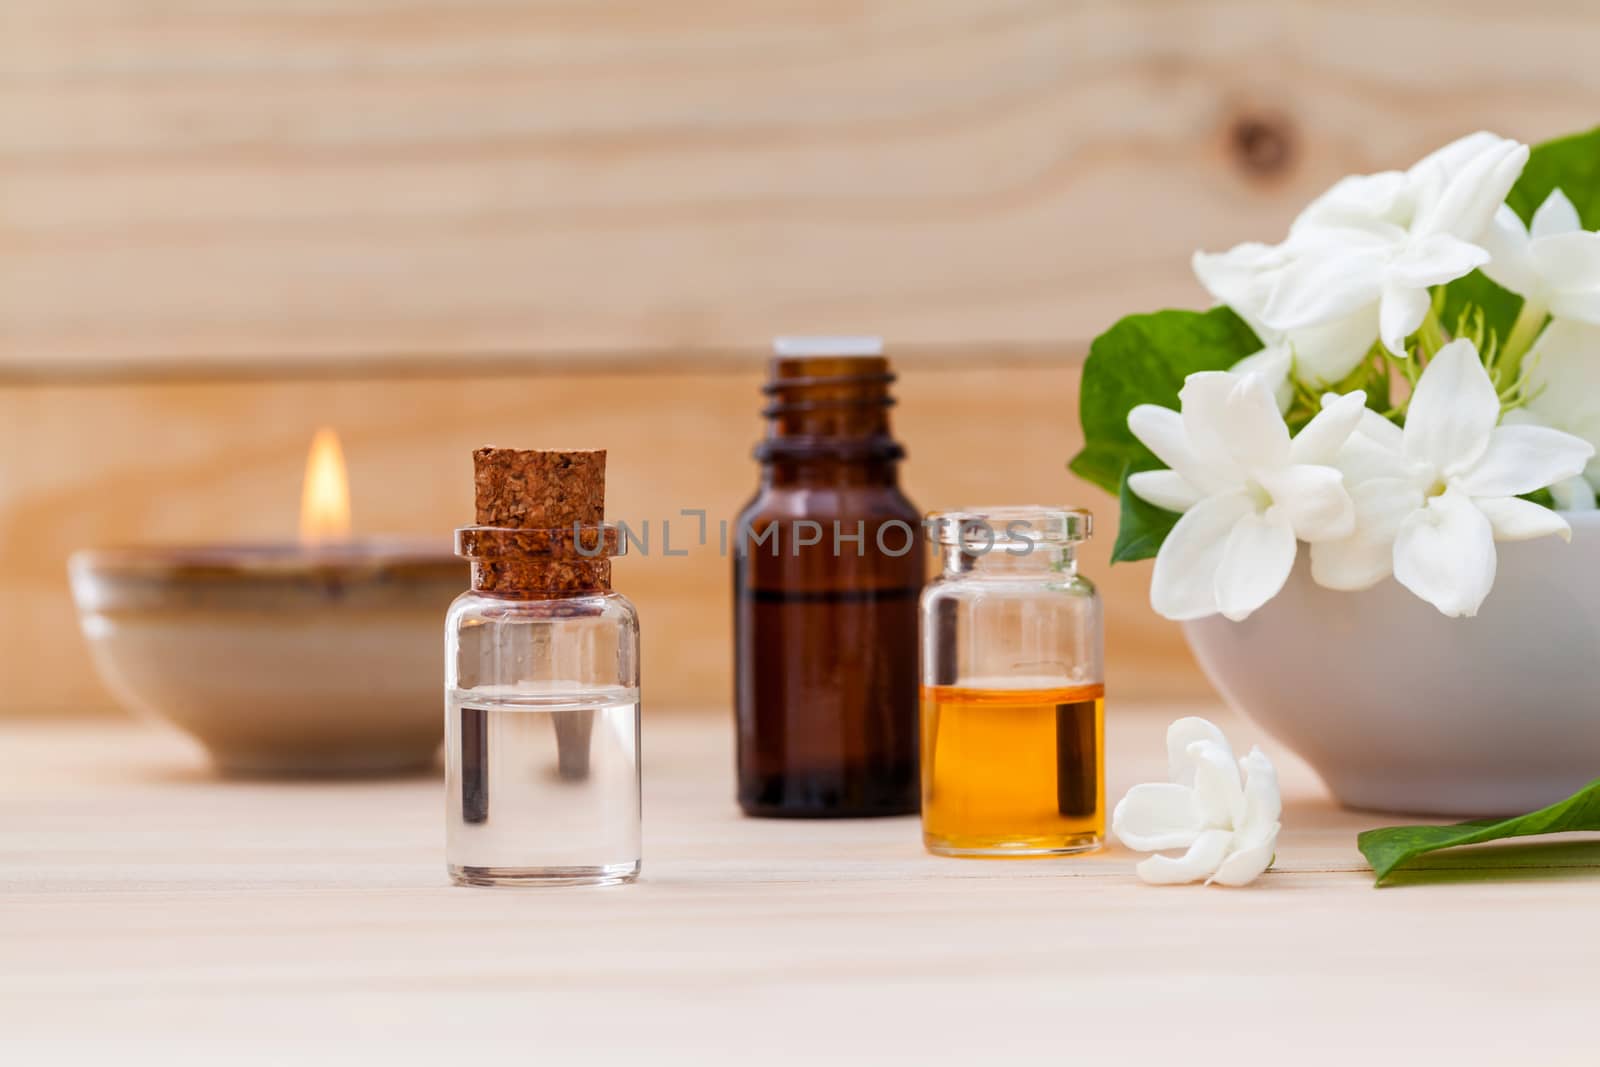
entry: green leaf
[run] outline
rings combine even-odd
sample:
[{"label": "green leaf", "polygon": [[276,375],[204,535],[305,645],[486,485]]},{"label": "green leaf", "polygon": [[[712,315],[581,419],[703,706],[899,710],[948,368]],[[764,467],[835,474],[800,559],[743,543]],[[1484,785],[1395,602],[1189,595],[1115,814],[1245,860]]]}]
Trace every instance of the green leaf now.
[{"label": "green leaf", "polygon": [[[1131,467],[1123,476],[1119,492],[1120,518],[1118,534],[1111,556],[1112,564],[1153,558],[1181,515],[1150,504],[1130,491],[1127,482],[1127,475],[1133,473]],[[1160,466],[1152,462],[1151,467]]]},{"label": "green leaf", "polygon": [[1558,510],[1554,497],[1548,488],[1542,488],[1525,494],[1521,494],[1521,498],[1537,505],[1554,510]]},{"label": "green leaf", "polygon": [[1093,341],[1084,366],[1080,399],[1080,415],[1086,447],[1071,461],[1070,470],[1111,493],[1120,493],[1124,472],[1161,466],[1127,428],[1127,414],[1138,404],[1151,403],[1178,408],[1178,392],[1187,376],[1197,371],[1225,369],[1262,347],[1250,328],[1230,309],[1219,307],[1206,312],[1174,310],[1125,317]]},{"label": "green leaf", "polygon": [[1508,196],[1507,203],[1527,223],[1555,187],[1561,188],[1577,209],[1585,229],[1600,230],[1600,126],[1593,130],[1545,142],[1533,148],[1527,166]]},{"label": "green leaf", "polygon": [[1358,835],[1358,847],[1373,867],[1376,884],[1380,884],[1397,868],[1419,856],[1443,849],[1516,837],[1565,832],[1600,830],[1600,778],[1569,798],[1533,813],[1503,820],[1478,820],[1447,826],[1400,826],[1368,830]]}]

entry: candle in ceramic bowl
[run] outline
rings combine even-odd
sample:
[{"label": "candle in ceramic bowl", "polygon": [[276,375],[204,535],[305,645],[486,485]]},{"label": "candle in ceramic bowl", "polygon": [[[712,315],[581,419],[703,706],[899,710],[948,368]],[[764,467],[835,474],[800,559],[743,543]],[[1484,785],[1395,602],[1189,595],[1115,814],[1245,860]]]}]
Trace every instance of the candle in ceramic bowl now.
[{"label": "candle in ceramic bowl", "polygon": [[377,773],[419,768],[432,763],[441,739],[442,620],[450,602],[467,585],[468,567],[447,549],[393,540],[349,539],[348,496],[336,439],[319,434],[308,465],[299,544],[271,545],[153,546],[83,551],[74,555],[69,566],[81,624],[101,674],[119,700],[133,710],[176,723],[206,746],[220,770],[236,773],[279,774]]}]

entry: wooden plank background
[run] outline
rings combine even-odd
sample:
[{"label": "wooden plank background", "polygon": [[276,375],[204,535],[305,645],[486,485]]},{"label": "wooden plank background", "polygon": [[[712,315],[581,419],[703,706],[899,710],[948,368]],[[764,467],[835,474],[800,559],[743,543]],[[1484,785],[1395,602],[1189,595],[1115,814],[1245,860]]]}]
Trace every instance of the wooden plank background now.
[{"label": "wooden plank background", "polygon": [[[618,561],[615,582],[640,606],[648,703],[653,707],[727,708],[731,692],[731,567],[713,544],[682,557],[661,555],[660,522],[692,507],[731,521],[755,487],[757,472],[749,451],[761,431],[758,367],[738,371],[311,381],[44,385],[0,390],[0,443],[8,458],[0,484],[0,714],[68,714],[109,708],[77,631],[66,582],[65,558],[80,546],[143,542],[293,539],[306,446],[317,425],[338,427],[349,464],[356,534],[396,533],[447,539],[449,531],[472,517],[470,449],[483,444],[609,448],[608,514],[653,530],[652,552]],[[910,498],[925,510],[993,502],[1079,502],[1111,522],[1111,498],[1068,474],[1063,465],[1078,443],[1075,365],[1013,367],[998,374],[975,352],[972,369],[914,368],[898,384],[897,432],[910,451],[904,479]],[[1147,565],[1107,567],[1113,524],[1085,551],[1085,572],[1101,583],[1109,606],[1112,677],[1127,696],[1177,696],[1204,693],[1175,627],[1151,615],[1146,603]],[[694,520],[674,523],[674,546],[683,546]]]},{"label": "wooden plank background", "polygon": [[[1585,0],[1432,0],[1402,5],[1366,0],[675,0],[8,0],[0,9],[0,694],[0,711],[65,712],[106,708],[73,625],[62,567],[71,549],[105,543],[289,536],[305,443],[318,424],[342,430],[353,469],[358,531],[441,535],[467,515],[466,451],[479,443],[609,446],[616,514],[637,519],[697,506],[731,517],[752,485],[759,356],[773,333],[836,330],[883,332],[904,369],[898,424],[913,453],[906,481],[922,507],[1037,500],[1090,504],[1113,529],[1111,502],[1062,472],[1077,443],[1075,362],[1092,336],[1124,312],[1203,300],[1186,272],[1189,251],[1278,233],[1300,204],[1343,172],[1403,165],[1448,138],[1481,126],[1533,141],[1600,121],[1599,8]],[[703,554],[623,563],[618,578],[646,613],[646,668],[657,704],[711,706],[727,701],[728,621],[725,561]],[[1162,698],[1204,692],[1175,629],[1147,611],[1144,567],[1105,570],[1106,535],[1086,557],[1108,591],[1113,679],[1126,694]]]},{"label": "wooden plank background", "polygon": [[6,0],[0,24],[0,364],[11,377],[134,372],[204,361],[268,371],[345,364],[438,365],[536,357],[699,360],[748,350],[772,334],[842,327],[883,331],[911,352],[959,352],[974,344],[1050,358],[1126,311],[1197,299],[1185,267],[1191,250],[1275,234],[1298,205],[1341,173],[1404,164],[1430,147],[1481,125],[1532,140],[1595,123],[1600,9],[1587,0],[1292,0],[673,0]]}]

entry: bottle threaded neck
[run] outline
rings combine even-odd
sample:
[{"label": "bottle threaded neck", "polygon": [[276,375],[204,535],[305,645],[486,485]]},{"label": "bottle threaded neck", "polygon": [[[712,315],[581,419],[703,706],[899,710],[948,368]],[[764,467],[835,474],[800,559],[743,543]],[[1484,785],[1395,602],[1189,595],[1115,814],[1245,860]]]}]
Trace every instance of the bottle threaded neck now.
[{"label": "bottle threaded neck", "polygon": [[755,451],[760,460],[819,458],[896,460],[904,456],[904,450],[890,435],[889,408],[895,403],[889,389],[896,378],[884,356],[778,356],[772,360],[763,393],[769,398],[762,415],[768,420],[766,437]]}]

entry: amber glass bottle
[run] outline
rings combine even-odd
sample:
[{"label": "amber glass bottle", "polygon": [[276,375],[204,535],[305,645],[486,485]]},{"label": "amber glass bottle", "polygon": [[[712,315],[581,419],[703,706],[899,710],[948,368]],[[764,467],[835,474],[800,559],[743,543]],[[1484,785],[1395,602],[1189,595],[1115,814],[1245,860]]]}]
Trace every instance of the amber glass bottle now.
[{"label": "amber glass bottle", "polygon": [[766,387],[768,432],[754,453],[761,464],[761,487],[739,517],[734,538],[736,702],[739,803],[747,814],[782,817],[853,817],[911,813],[918,810],[918,596],[925,576],[920,514],[898,486],[898,464],[905,452],[889,433],[892,372],[872,339],[798,339],[780,342]]}]

